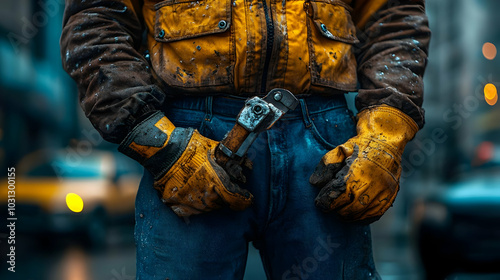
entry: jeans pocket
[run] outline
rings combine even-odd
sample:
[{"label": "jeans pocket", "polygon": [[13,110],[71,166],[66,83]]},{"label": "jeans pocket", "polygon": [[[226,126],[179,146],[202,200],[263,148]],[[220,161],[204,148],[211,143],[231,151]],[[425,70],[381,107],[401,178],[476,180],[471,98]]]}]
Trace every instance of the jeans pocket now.
[{"label": "jeans pocket", "polygon": [[356,125],[353,114],[347,107],[339,107],[332,109],[316,113],[312,113],[309,115],[311,122],[310,130],[319,144],[330,150],[341,144],[345,143],[347,140],[356,135]]}]

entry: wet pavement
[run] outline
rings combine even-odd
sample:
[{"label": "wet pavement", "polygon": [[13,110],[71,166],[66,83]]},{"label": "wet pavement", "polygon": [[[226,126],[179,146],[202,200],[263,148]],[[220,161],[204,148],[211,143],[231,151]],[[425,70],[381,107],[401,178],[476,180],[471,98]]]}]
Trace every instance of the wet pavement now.
[{"label": "wet pavement", "polygon": [[[105,248],[92,248],[80,241],[75,236],[67,237],[57,236],[51,237],[47,236],[43,238],[21,235],[16,236],[16,273],[9,272],[3,263],[0,273],[0,279],[13,280],[21,279],[26,280],[98,280],[102,279],[109,280],[130,280],[135,279],[135,247],[133,243],[133,230],[131,226],[111,228],[109,230]],[[1,256],[5,256],[4,251]]]}]

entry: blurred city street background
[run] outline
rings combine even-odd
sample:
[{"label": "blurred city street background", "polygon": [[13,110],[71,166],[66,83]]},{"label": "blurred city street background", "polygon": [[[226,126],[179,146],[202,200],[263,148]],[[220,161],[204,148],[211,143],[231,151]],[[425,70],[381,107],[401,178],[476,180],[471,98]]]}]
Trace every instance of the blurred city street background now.
[{"label": "blurred city street background", "polygon": [[[105,142],[93,128],[78,106],[76,86],[61,67],[59,41],[64,0],[1,0],[0,6],[0,279],[49,280],[135,280],[135,251],[133,235],[134,198],[142,171],[140,166],[116,151],[116,145]],[[497,89],[500,85],[500,57],[496,54],[500,43],[500,0],[427,0],[427,8],[432,34],[429,61],[425,78],[425,94],[426,126],[405,150],[400,193],[394,205],[381,220],[372,226],[374,251],[377,268],[383,279],[500,279],[500,106]],[[7,226],[8,167],[16,167],[16,273],[8,272],[9,230]],[[261,280],[265,278],[257,251],[251,246],[245,280]],[[352,110],[355,93],[348,95]],[[81,197],[85,208],[79,210]],[[66,196],[72,192],[79,196]]]}]

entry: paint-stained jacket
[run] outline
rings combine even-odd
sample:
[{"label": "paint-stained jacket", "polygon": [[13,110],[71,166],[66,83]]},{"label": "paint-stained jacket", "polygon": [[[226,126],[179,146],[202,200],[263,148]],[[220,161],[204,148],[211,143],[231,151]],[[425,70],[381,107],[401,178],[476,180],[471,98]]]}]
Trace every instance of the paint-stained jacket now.
[{"label": "paint-stained jacket", "polygon": [[356,106],[360,109],[374,105],[385,104],[398,108],[413,118],[421,128],[424,120],[422,107],[423,95],[422,78],[426,64],[430,33],[425,12],[423,0],[202,0],[195,1],[179,0],[124,0],[120,1],[100,0],[73,1],[67,0],[61,42],[63,66],[78,84],[80,104],[93,124],[109,142],[120,142],[135,124],[153,112],[162,109],[170,96],[228,94],[246,96],[261,94],[279,86],[288,89],[297,95],[327,95],[358,91]]}]

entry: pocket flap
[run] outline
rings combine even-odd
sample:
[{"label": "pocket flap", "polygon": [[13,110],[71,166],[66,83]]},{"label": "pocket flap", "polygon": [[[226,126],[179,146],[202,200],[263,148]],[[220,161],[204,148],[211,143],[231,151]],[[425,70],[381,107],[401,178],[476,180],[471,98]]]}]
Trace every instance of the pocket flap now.
[{"label": "pocket flap", "polygon": [[351,44],[354,44],[359,42],[356,36],[356,29],[351,17],[350,11],[351,9],[348,5],[341,1],[335,0],[317,0],[310,2],[312,7],[312,17],[314,24],[323,36],[335,40]]},{"label": "pocket flap", "polygon": [[221,1],[213,0],[200,0],[196,1],[176,0],[167,0],[159,3],[154,6],[156,11],[155,22],[155,40],[162,42],[169,42],[206,35],[224,32],[230,28],[231,18],[231,0],[225,0]]}]

